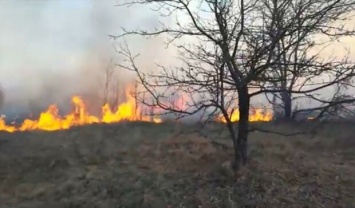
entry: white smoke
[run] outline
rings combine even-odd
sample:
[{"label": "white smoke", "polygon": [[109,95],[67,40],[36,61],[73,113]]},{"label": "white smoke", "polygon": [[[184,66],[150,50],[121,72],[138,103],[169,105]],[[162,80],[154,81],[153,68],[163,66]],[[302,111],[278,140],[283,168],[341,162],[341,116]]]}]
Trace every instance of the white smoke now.
[{"label": "white smoke", "polygon": [[[21,111],[27,112],[33,109],[43,109],[51,103],[66,105],[73,94],[88,94],[94,97],[102,91],[102,82],[105,76],[104,71],[110,59],[118,61],[116,53],[113,48],[113,41],[109,39],[108,35],[120,34],[122,26],[131,29],[138,28],[147,29],[156,27],[159,23],[157,14],[146,7],[136,7],[129,9],[122,7],[114,7],[118,0],[53,0],[39,1],[17,0],[0,0],[0,83],[3,87],[4,96],[0,96],[0,107],[1,105],[1,97],[5,99],[0,113],[11,113],[15,114]],[[134,53],[140,53],[139,65],[145,70],[153,70],[156,62],[163,65],[174,65],[173,60],[174,51],[167,51],[164,47],[162,39],[146,40],[142,38],[129,39],[129,45]],[[116,76],[121,80],[126,80],[132,78],[131,74],[126,71],[122,72],[117,69]],[[346,44],[353,47],[354,39],[346,39]]]},{"label": "white smoke", "polygon": [[[108,35],[118,34],[122,27],[134,28],[140,26],[147,28],[153,27],[158,23],[156,14],[147,8],[127,11],[127,9],[114,6],[117,2],[113,0],[98,1],[94,0],[54,0],[38,1],[16,0],[0,0],[0,25],[1,29],[0,38],[0,80],[6,98],[1,113],[14,113],[27,112],[34,108],[42,109],[52,103],[67,105],[72,94],[87,94],[95,96],[101,92],[105,74],[104,71],[110,59],[117,61],[117,54],[113,48],[113,42]],[[142,61],[159,59],[164,53],[158,50],[163,50],[162,41],[151,42],[139,39],[134,41],[130,46],[137,51],[148,54]],[[125,70],[124,74],[115,68],[115,76],[122,80],[132,77]],[[154,48],[154,52],[147,53]],[[147,63],[147,67],[153,66]]]}]

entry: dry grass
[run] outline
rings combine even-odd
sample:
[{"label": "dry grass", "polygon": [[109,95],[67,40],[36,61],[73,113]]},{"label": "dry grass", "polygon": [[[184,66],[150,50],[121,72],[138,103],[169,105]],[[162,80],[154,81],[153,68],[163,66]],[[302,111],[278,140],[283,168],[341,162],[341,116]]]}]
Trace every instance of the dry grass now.
[{"label": "dry grass", "polygon": [[[240,176],[236,181],[229,167],[229,158],[232,154],[232,148],[219,146],[196,134],[185,134],[174,136],[183,126],[177,127],[171,124],[158,125],[141,123],[125,123],[125,124],[101,126],[92,126],[57,132],[35,132],[10,134],[0,133],[0,208],[16,207],[23,208],[27,207],[44,208],[81,207],[85,208],[98,207],[108,208],[117,207],[271,207],[355,207],[355,201],[353,195],[355,191],[355,154],[354,150],[355,142],[352,136],[355,132],[352,124],[339,123],[327,124],[315,138],[305,135],[285,137],[256,132],[251,135],[250,148],[250,164],[240,172]],[[286,131],[309,128],[309,125],[279,124],[262,124],[266,128]],[[230,140],[222,139],[224,132],[211,137],[228,145]]]}]

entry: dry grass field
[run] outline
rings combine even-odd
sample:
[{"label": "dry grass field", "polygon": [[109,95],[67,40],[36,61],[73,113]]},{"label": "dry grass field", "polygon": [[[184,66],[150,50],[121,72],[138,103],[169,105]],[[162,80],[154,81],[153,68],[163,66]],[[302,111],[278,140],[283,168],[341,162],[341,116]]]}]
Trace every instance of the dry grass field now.
[{"label": "dry grass field", "polygon": [[[55,132],[21,132],[13,134],[0,133],[0,208],[69,208],[160,207],[277,207],[355,207],[355,123],[333,123],[325,124],[316,136],[307,135],[283,136],[258,132],[253,132],[250,137],[250,164],[241,170],[240,175],[236,180],[228,165],[232,150],[226,132],[215,133],[206,131],[210,138],[205,138],[196,133],[178,134],[193,127],[189,126],[170,124],[130,123],[122,123],[113,125],[96,125]],[[308,130],[312,124],[269,124],[259,124],[264,128],[283,131]]]}]

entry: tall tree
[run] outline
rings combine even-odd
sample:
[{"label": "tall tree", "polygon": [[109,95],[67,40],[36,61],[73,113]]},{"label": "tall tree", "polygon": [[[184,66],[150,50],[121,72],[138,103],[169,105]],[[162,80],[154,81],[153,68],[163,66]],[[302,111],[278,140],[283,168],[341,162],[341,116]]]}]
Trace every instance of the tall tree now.
[{"label": "tall tree", "polygon": [[[180,63],[172,67],[158,66],[158,70],[151,73],[145,73],[136,63],[137,56],[133,55],[127,44],[122,46],[120,52],[128,61],[120,65],[124,68],[135,71],[146,91],[155,98],[152,103],[144,102],[148,105],[156,105],[167,111],[187,115],[195,114],[199,112],[206,112],[208,118],[214,118],[218,113],[222,113],[234,144],[235,155],[232,166],[236,170],[247,163],[247,147],[248,135],[250,130],[249,121],[250,101],[251,97],[265,93],[299,93],[301,91],[287,88],[275,89],[275,83],[282,83],[283,76],[274,76],[281,65],[280,59],[286,56],[297,46],[298,50],[305,50],[298,46],[305,42],[314,34],[322,31],[321,24],[330,24],[332,21],[324,22],[324,17],[335,19],[340,16],[349,13],[348,9],[336,16],[339,7],[354,7],[355,1],[341,0],[328,1],[321,4],[312,4],[317,0],[301,0],[299,6],[295,8],[291,0],[242,0],[238,1],[230,0],[129,0],[121,5],[131,6],[137,4],[157,6],[156,9],[163,18],[169,16],[176,20],[171,24],[163,24],[154,31],[138,30],[126,30],[120,35],[112,37],[120,38],[130,35],[138,35],[150,37],[160,35],[168,35],[168,47],[175,47],[179,52]],[[293,66],[300,67],[305,71],[313,70],[312,75],[330,73],[337,75],[335,82],[341,82],[349,79],[354,71],[354,66],[342,62],[335,65],[323,64],[318,62],[306,63],[293,62]],[[177,91],[189,95],[189,104],[182,109],[168,103],[167,98]],[[234,102],[238,102],[239,120],[236,130],[231,119],[232,112],[231,106]],[[287,13],[287,18],[280,19]],[[307,22],[306,26],[299,22]],[[308,93],[305,89],[302,93]]]}]

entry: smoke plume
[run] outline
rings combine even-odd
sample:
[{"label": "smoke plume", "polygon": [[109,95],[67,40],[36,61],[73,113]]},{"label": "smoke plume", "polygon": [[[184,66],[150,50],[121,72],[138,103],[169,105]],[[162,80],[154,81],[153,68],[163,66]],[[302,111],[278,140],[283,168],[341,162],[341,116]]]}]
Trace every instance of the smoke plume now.
[{"label": "smoke plume", "polygon": [[[61,106],[65,106],[73,94],[83,95],[100,104],[98,98],[102,93],[107,67],[112,67],[114,71],[114,79],[121,83],[133,77],[114,67],[117,60],[117,53],[113,47],[113,42],[108,35],[118,34],[121,27],[139,27],[147,28],[154,27],[157,23],[157,16],[147,8],[139,10],[127,11],[127,9],[113,6],[118,2],[111,0],[104,1],[90,0],[58,0],[37,1],[15,0],[1,0],[0,5],[0,26],[2,31],[0,35],[0,83],[3,87],[3,91],[0,95],[0,107],[3,103],[0,113],[12,115],[42,110],[52,102]],[[148,54],[140,61],[144,64],[146,60],[155,60],[164,53],[158,51],[163,49],[162,42],[158,40],[153,42],[141,40],[136,40],[131,45],[133,50]],[[148,69],[153,65],[145,64]],[[154,49],[154,53],[147,53]]]},{"label": "smoke plume", "polygon": [[[118,0],[99,1],[95,0],[54,0],[38,1],[16,0],[0,0],[0,83],[3,88],[0,92],[0,114],[6,114],[10,117],[20,114],[26,114],[43,110],[50,104],[55,103],[61,108],[66,108],[72,95],[82,95],[95,108],[101,104],[104,85],[108,68],[113,67],[113,87],[122,88],[124,83],[134,79],[134,75],[114,67],[119,60],[114,47],[115,43],[108,35],[120,34],[122,27],[133,29],[137,28],[146,29],[155,28],[159,23],[157,13],[146,7],[123,8],[114,6]],[[173,59],[176,51],[164,49],[163,38],[148,40],[134,37],[129,39],[129,45],[132,52],[141,54],[138,65],[145,70],[153,70],[156,62],[162,65],[174,65]],[[256,102],[267,103],[266,99],[258,98]],[[352,44],[353,39],[344,41]],[[332,94],[327,91],[323,94]]]}]

